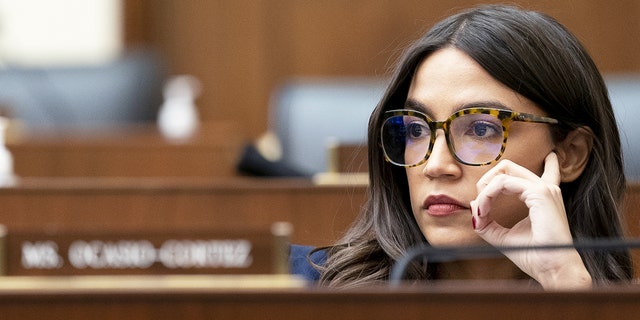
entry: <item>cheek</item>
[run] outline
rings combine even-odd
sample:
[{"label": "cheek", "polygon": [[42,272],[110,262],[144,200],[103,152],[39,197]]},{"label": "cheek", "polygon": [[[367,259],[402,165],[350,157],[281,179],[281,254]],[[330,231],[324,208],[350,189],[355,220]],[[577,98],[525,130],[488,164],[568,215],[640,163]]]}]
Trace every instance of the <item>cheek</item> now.
[{"label": "cheek", "polygon": [[405,169],[406,174],[407,178],[408,187],[410,194],[410,199],[412,208],[415,213],[416,208],[417,210],[416,206],[419,202],[418,197],[419,199],[419,194],[420,186],[427,181],[423,175],[421,179],[421,170],[419,170],[420,166],[416,168],[409,168]]},{"label": "cheek", "polygon": [[502,159],[508,159],[521,166],[526,168],[540,177],[544,170],[544,160],[546,157],[555,147],[549,131],[541,128],[534,131],[529,131],[529,134],[520,134],[509,138],[505,152],[503,155]]},{"label": "cheek", "polygon": [[532,150],[540,150],[528,153],[524,152],[514,156],[505,157],[505,159],[508,159],[512,161],[516,164],[523,167],[539,176],[543,175],[544,169],[544,160],[548,154],[552,149],[530,149]]}]

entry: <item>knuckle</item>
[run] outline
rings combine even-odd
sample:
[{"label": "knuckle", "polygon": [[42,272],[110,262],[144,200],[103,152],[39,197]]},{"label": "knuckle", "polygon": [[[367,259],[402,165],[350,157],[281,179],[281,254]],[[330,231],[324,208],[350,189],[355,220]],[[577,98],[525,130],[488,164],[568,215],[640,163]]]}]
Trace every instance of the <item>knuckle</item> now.
[{"label": "knuckle", "polygon": [[560,196],[562,195],[562,191],[560,187],[556,185],[552,184],[548,184],[550,185],[547,185],[547,189],[550,194],[554,196]]}]

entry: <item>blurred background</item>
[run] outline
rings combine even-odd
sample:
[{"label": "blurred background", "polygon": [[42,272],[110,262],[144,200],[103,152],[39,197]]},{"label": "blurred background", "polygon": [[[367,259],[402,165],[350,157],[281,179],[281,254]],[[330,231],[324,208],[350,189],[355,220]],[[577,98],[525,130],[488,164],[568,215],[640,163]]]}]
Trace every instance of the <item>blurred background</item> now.
[{"label": "blurred background", "polygon": [[[293,225],[293,243],[316,245],[331,245],[357,216],[367,191],[365,136],[368,117],[382,93],[390,71],[404,48],[439,20],[470,6],[497,1],[441,0],[0,0],[0,114],[9,120],[5,141],[14,163],[8,163],[7,150],[0,143],[0,221],[11,233],[22,230],[71,230],[79,232],[126,232],[248,228],[269,228],[274,222],[287,221]],[[621,129],[627,175],[631,181],[640,179],[640,59],[640,0],[511,0],[516,4],[553,15],[582,41],[605,76]],[[639,184],[629,184],[625,206],[630,234],[640,235],[637,213],[640,195]],[[253,176],[287,177],[304,176],[300,179],[258,179]]]},{"label": "blurred background", "polygon": [[[154,124],[164,100],[162,90],[168,79],[176,75],[190,75],[199,81],[194,97],[200,126],[206,134],[221,135],[236,147],[228,158],[230,162],[237,162],[242,145],[260,138],[266,131],[275,131],[283,143],[284,157],[307,152],[291,146],[284,135],[303,135],[295,129],[286,128],[285,116],[277,116],[285,103],[313,103],[325,99],[318,112],[329,118],[348,104],[361,109],[351,116],[358,120],[352,126],[362,134],[368,115],[384,85],[384,79],[405,46],[442,18],[469,6],[498,1],[352,0],[301,1],[297,0],[93,0],[0,0],[0,105],[2,113],[19,121],[22,134],[44,129],[57,131],[62,128],[90,130],[125,124]],[[640,2],[633,0],[606,2],[595,0],[544,1],[509,1],[531,9],[540,10],[557,18],[581,39],[603,72],[615,85],[618,105],[638,104],[634,92],[640,91],[636,74],[640,72]],[[316,156],[294,160],[305,174],[318,172],[327,160],[323,158],[307,166]],[[318,132],[334,121],[318,119],[320,128],[314,129],[317,135],[330,135]],[[295,113],[296,107],[287,106],[287,114]],[[624,119],[638,117],[625,111]],[[322,138],[313,144],[326,144]],[[362,142],[361,136],[350,142]],[[343,136],[353,135],[353,131],[347,131]],[[17,168],[25,173],[31,169]]]},{"label": "blurred background", "polygon": [[[278,86],[294,77],[322,77],[385,76],[404,46],[420,35],[440,19],[468,6],[495,1],[481,1],[367,0],[345,1],[338,0],[316,1],[283,0],[277,1],[194,0],[180,1],[176,0],[150,1],[139,0],[123,2],[125,48],[149,47],[161,53],[165,58],[171,73],[187,73],[195,75],[203,81],[203,91],[199,103],[203,119],[223,119],[240,123],[246,135],[255,136],[267,129],[269,99]],[[508,1],[533,9],[540,10],[557,18],[578,36],[588,49],[604,74],[640,72],[640,3],[634,0],[607,2],[595,0],[544,1]]]}]

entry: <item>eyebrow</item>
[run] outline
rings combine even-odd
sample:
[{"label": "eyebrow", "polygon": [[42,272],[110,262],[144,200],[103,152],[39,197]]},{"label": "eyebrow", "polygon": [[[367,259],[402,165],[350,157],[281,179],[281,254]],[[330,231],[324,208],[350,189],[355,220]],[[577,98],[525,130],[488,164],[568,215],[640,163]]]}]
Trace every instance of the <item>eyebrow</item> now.
[{"label": "eyebrow", "polygon": [[[490,108],[508,110],[513,110],[512,108],[498,101],[494,100],[487,100],[483,101],[479,101],[468,103],[463,104],[459,106],[452,110],[451,114],[452,114],[461,110],[471,108]],[[424,104],[412,98],[409,98],[405,101],[404,108],[419,111],[424,113],[429,116],[433,116],[430,111],[428,107]]]},{"label": "eyebrow", "polygon": [[410,98],[407,98],[406,102],[405,100],[404,108],[406,109],[410,109],[418,111],[425,112],[426,114],[427,109],[425,105],[422,103]]}]

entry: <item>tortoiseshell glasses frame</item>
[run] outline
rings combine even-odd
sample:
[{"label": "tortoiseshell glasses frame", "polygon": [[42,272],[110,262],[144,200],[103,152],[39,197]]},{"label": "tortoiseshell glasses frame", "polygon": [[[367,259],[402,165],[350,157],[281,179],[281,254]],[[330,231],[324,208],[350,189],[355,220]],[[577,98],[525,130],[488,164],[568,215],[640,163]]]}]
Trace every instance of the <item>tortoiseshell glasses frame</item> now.
[{"label": "tortoiseshell glasses frame", "polygon": [[514,121],[537,123],[558,124],[558,120],[548,117],[502,109],[482,107],[474,107],[460,110],[449,116],[445,121],[434,121],[425,114],[417,110],[401,109],[386,111],[381,130],[381,145],[386,161],[402,167],[413,167],[418,166],[426,162],[431,154],[436,140],[436,129],[443,129],[450,154],[458,161],[463,164],[473,166],[482,166],[494,163],[500,159],[506,147],[510,124]]}]

